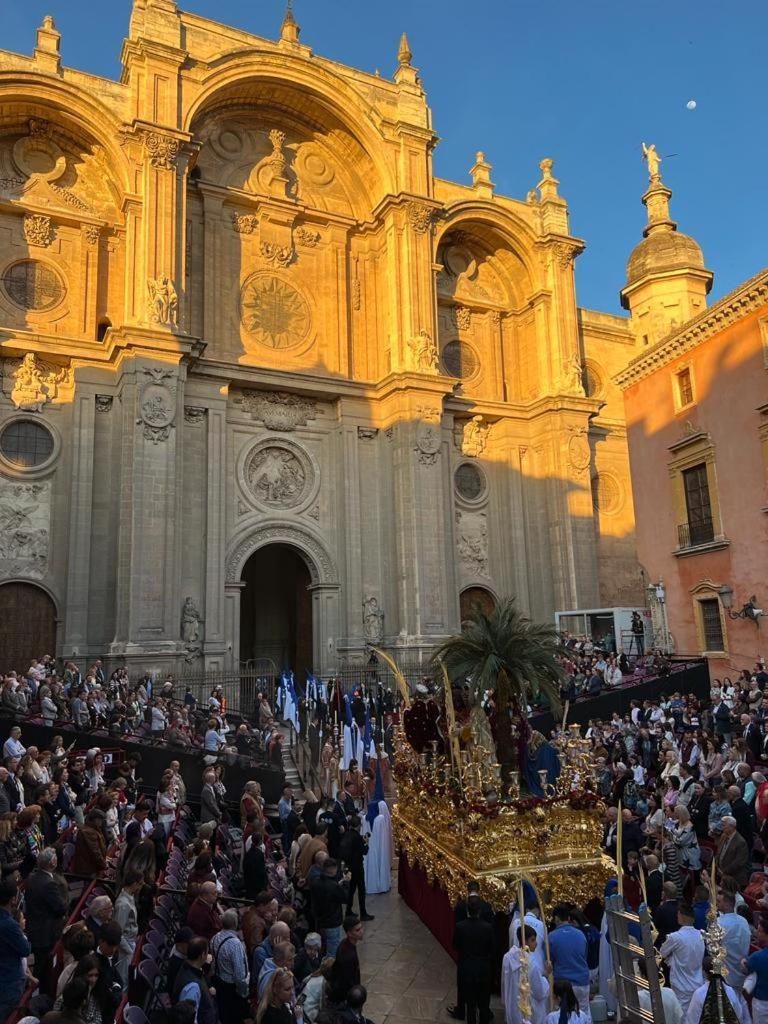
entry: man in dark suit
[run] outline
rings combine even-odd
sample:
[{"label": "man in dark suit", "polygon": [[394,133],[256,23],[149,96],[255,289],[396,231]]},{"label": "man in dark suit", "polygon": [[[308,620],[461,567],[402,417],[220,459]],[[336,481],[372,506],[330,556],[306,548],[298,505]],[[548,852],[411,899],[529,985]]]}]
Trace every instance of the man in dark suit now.
[{"label": "man in dark suit", "polygon": [[34,956],[35,974],[41,984],[41,988],[46,994],[50,994],[51,951],[62,935],[69,905],[69,894],[67,884],[63,877],[56,873],[57,863],[57,852],[51,848],[45,848],[38,856],[36,868],[30,874],[27,880],[25,892],[26,930]]},{"label": "man in dark suit", "polygon": [[480,883],[476,880],[470,880],[467,885],[467,897],[459,901],[454,908],[454,912],[455,924],[467,919],[468,915],[467,910],[467,905],[470,898],[476,900],[480,908],[480,919],[489,922],[487,923],[494,924],[495,916],[492,906],[480,896]]},{"label": "man in dark suit", "polygon": [[[356,814],[357,810],[351,790],[354,786],[354,782],[348,781],[344,783],[344,789],[342,793],[337,796],[337,803],[341,808],[344,814],[345,820],[350,817]],[[352,766],[352,762],[350,762],[350,769]]]},{"label": "man in dark suit", "polygon": [[366,898],[364,866],[364,858],[368,851],[367,843],[360,834],[361,819],[356,815],[352,815],[349,820],[347,830],[342,838],[340,847],[341,857],[350,873],[349,893],[346,911],[347,916],[352,915],[352,907],[355,891],[357,891],[361,921],[372,921],[374,916],[367,914],[365,902]]},{"label": "man in dark suit", "polygon": [[[468,903],[470,899],[477,901],[480,919],[493,925],[495,917],[492,906],[479,896],[480,885],[476,880],[470,880],[467,886],[467,897],[459,901],[454,908],[455,925],[468,919]],[[447,1010],[448,1014],[456,1020],[464,1020],[466,1011],[466,1001],[462,986],[462,975],[457,965],[457,1000],[455,1005]]]},{"label": "man in dark suit", "polygon": [[16,775],[16,771],[18,767],[18,759],[13,757],[8,757],[3,760],[3,765],[7,773],[5,777],[4,788],[7,795],[11,811],[16,812],[23,806],[21,787]]},{"label": "man in dark suit", "polygon": [[737,830],[744,839],[751,855],[753,844],[753,821],[750,807],[743,798],[739,786],[734,785],[727,788],[727,799],[731,806],[731,812],[737,823]]},{"label": "man in dark suit", "polygon": [[644,859],[644,869],[646,873],[646,885],[647,903],[650,914],[654,915],[662,900],[663,882],[664,878],[663,873],[660,869],[658,859],[654,854],[649,854]]},{"label": "man in dark suit", "polygon": [[345,936],[338,947],[330,974],[329,980],[332,1001],[340,1003],[346,1000],[347,995],[351,988],[360,984],[360,966],[356,947],[363,937],[363,925],[355,915],[347,915],[344,919],[343,925]]},{"label": "man in dark suit", "polygon": [[722,698],[714,708],[713,712],[714,726],[715,734],[721,738],[725,743],[730,744],[731,737],[733,728],[731,716],[731,710]]},{"label": "man in dark suit", "polygon": [[762,751],[762,746],[763,738],[754,713],[741,715],[741,720],[743,735],[746,745],[754,760],[760,759]]},{"label": "man in dark suit", "polygon": [[678,920],[678,906],[679,902],[676,884],[672,882],[664,882],[662,889],[662,901],[653,914],[653,920],[658,932],[656,946],[660,947],[668,935],[678,930],[680,926]]},{"label": "man in dark suit", "polygon": [[113,1021],[122,996],[122,981],[116,967],[116,957],[122,938],[122,929],[118,921],[108,920],[101,928],[95,955],[99,963],[99,977],[93,992],[102,1012],[102,1024]]},{"label": "man in dark suit", "polygon": [[490,999],[494,952],[494,935],[492,925],[480,918],[481,907],[479,897],[469,896],[467,900],[467,918],[457,924],[454,931],[453,944],[457,954],[457,974],[465,1002],[467,1024],[487,1024],[490,1020]]}]

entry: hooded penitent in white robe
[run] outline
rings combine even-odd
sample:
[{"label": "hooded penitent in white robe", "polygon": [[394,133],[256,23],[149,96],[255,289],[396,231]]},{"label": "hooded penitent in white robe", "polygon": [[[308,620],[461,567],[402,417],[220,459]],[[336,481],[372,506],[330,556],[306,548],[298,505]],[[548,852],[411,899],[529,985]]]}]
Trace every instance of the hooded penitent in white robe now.
[{"label": "hooded penitent in white robe", "polygon": [[374,820],[368,845],[368,852],[365,858],[365,884],[366,892],[370,894],[388,892],[391,888],[392,846],[393,844],[391,818],[388,806],[385,801],[379,801],[378,806],[378,812]]}]

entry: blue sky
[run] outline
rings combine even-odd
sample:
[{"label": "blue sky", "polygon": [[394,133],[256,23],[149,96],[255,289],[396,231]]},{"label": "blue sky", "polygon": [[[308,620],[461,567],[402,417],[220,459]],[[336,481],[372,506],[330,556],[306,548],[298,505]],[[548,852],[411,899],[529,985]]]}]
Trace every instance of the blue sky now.
[{"label": "blue sky", "polygon": [[[465,182],[477,149],[486,151],[498,192],[522,198],[539,179],[538,161],[553,156],[562,193],[570,203],[572,232],[588,243],[577,264],[578,301],[583,305],[617,313],[627,256],[640,237],[645,213],[639,201],[646,182],[640,141],[653,141],[667,158],[662,165],[664,180],[673,190],[672,211],[682,230],[698,239],[715,279],[712,299],[722,295],[767,265],[768,214],[764,183],[767,163],[765,41],[768,36],[768,3],[758,0],[566,0],[386,0],[294,0],[303,40],[319,54],[367,70],[392,75],[400,33],[405,29],[426,88],[440,142],[435,154],[435,173]],[[53,14],[61,33],[65,64],[115,78],[130,10],[130,0],[2,0],[1,48],[32,53],[35,28],[47,12]],[[284,0],[182,0],[181,8],[269,37],[276,37],[284,8]],[[698,104],[693,112],[685,108],[691,98]]]}]

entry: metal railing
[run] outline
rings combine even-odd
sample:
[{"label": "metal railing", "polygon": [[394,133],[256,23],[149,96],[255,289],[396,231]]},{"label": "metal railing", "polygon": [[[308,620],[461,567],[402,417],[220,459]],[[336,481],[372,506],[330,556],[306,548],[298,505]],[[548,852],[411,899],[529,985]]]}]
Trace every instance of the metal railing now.
[{"label": "metal railing", "polygon": [[174,678],[174,698],[182,700],[188,688],[200,706],[206,707],[211,693],[215,690],[219,690],[224,698],[228,709],[250,717],[256,713],[258,693],[265,693],[273,708],[276,689],[276,677],[253,669],[234,671],[185,673]]},{"label": "metal railing", "polygon": [[678,545],[679,549],[685,549],[712,542],[715,538],[714,524],[711,518],[705,518],[695,522],[688,522],[678,525],[677,529],[678,533]]}]

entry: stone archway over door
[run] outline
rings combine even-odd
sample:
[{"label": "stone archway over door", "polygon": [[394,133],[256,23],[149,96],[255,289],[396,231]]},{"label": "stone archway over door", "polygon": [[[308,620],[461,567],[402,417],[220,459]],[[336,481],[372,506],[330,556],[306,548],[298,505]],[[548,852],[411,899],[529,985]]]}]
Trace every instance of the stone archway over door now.
[{"label": "stone archway over door", "polygon": [[479,606],[486,615],[490,615],[496,608],[496,600],[493,594],[488,590],[482,587],[470,587],[461,592],[460,597],[460,611],[461,621],[464,622],[469,616],[475,606]]},{"label": "stone archway over door", "polygon": [[56,609],[53,601],[46,591],[32,583],[13,582],[0,585],[0,649],[4,671],[26,672],[33,660],[47,654],[56,655]]},{"label": "stone archway over door", "polygon": [[304,683],[306,671],[314,669],[313,614],[310,571],[304,559],[295,548],[285,544],[270,544],[255,551],[248,559],[243,569],[240,605],[240,660],[245,663],[270,659],[279,670],[293,668],[297,682]]}]

